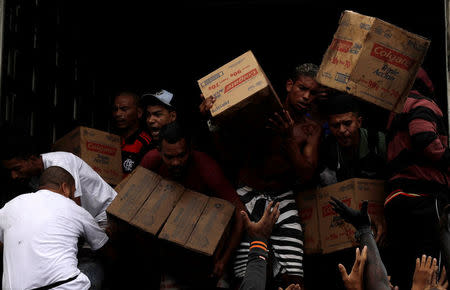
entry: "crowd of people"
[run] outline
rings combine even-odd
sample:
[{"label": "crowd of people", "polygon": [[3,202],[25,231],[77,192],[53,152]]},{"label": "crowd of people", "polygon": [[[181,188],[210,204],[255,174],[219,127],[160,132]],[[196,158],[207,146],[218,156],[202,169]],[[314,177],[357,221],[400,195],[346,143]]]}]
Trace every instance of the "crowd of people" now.
[{"label": "crowd of people", "polygon": [[[8,148],[1,152],[1,165],[12,181],[26,185],[29,193],[18,194],[0,209],[0,240],[3,247],[3,273],[2,284],[4,289],[346,289],[448,289],[446,270],[450,264],[450,234],[448,196],[450,155],[447,132],[442,111],[434,100],[434,88],[425,71],[421,68],[401,113],[391,113],[385,129],[364,126],[365,116],[364,103],[354,96],[323,86],[314,79],[319,67],[311,62],[297,66],[286,81],[282,110],[268,113],[266,123],[261,127],[236,126],[236,122],[217,122],[209,113],[216,100],[213,96],[203,96],[198,111],[207,131],[195,131],[185,125],[175,98],[183,98],[164,89],[139,94],[124,90],[113,97],[112,114],[116,133],[121,137],[123,177],[140,166],[181,184],[188,189],[227,200],[235,206],[230,232],[222,249],[210,259],[209,274],[193,275],[197,269],[179,261],[188,258],[169,254],[158,239],[105,213],[118,193],[80,158],[69,152],[36,152],[31,138],[13,126],[4,126],[2,134],[8,138]],[[332,198],[330,203],[337,214],[355,228],[358,246],[329,254],[307,256],[304,251],[304,230],[297,197],[307,190],[331,185],[351,178],[362,178],[386,180],[384,220],[370,219],[367,202],[363,202],[360,210],[350,208],[338,199]]]}]

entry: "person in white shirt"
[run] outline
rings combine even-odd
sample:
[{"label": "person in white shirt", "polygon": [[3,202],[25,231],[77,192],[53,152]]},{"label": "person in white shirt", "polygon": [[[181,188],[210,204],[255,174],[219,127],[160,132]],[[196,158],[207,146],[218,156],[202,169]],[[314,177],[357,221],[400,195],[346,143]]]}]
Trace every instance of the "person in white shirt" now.
[{"label": "person in white shirt", "polygon": [[75,192],[75,181],[69,172],[59,166],[50,166],[40,175],[40,186],[37,192],[20,195],[8,202],[0,211],[0,241],[4,244],[3,257],[3,278],[2,285],[3,289],[32,289],[45,287],[41,289],[89,289],[91,285],[88,277],[77,268],[78,237],[84,237],[93,251],[103,247],[108,240],[108,236],[98,225],[91,214],[71,200]]},{"label": "person in white shirt", "polygon": [[60,166],[69,172],[74,178],[76,187],[75,198],[81,200],[81,206],[89,212],[104,229],[106,226],[107,218],[105,210],[111,204],[117,193],[106,181],[85,162],[80,158],[73,154],[68,152],[54,152],[37,155],[23,152],[19,152],[8,157],[3,157],[2,164],[5,169],[9,171],[12,179],[21,182],[30,182],[30,180],[38,178],[41,173],[47,168],[51,166]]}]

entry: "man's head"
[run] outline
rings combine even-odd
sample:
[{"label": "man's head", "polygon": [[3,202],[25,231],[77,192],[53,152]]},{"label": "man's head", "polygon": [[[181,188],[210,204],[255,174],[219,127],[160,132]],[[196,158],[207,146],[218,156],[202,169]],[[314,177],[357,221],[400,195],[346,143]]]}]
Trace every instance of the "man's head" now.
[{"label": "man's head", "polygon": [[44,171],[40,177],[39,182],[39,189],[45,189],[53,191],[61,194],[66,197],[73,199],[75,191],[75,182],[73,176],[66,170],[61,167],[57,166],[51,166]]},{"label": "man's head", "polygon": [[0,151],[1,158],[0,156],[1,165],[7,172],[11,179],[22,183],[26,183],[34,176],[39,176],[43,170],[43,166],[42,161],[37,151],[37,148],[35,140],[20,129],[7,125],[5,125],[0,129],[1,135],[5,137],[7,141],[3,145],[3,150]]},{"label": "man's head", "polygon": [[295,112],[304,112],[310,109],[312,104],[317,97],[326,96],[326,88],[322,86],[315,81],[315,77],[319,69],[317,65],[310,63],[306,63],[295,67],[286,83],[287,98],[286,99],[285,104],[289,107]]},{"label": "man's head", "polygon": [[355,99],[351,95],[345,94],[340,94],[329,98],[328,100],[327,107],[328,123],[332,134],[336,139],[338,143],[341,147],[355,147],[359,146],[360,136],[359,130],[362,123],[362,118],[359,114],[359,109]]},{"label": "man's head", "polygon": [[173,94],[165,90],[158,90],[160,91],[150,93],[146,93],[142,96],[144,105],[146,119],[146,123],[149,131],[154,140],[158,141],[161,128],[166,125],[176,120],[177,116],[175,108],[173,105]]},{"label": "man's head", "polygon": [[140,105],[139,97],[135,94],[131,92],[121,92],[115,97],[112,109],[112,115],[114,119],[116,127],[121,130],[128,131],[134,131],[139,127],[140,123],[140,119],[143,113],[142,109]]},{"label": "man's head", "polygon": [[174,179],[178,179],[182,177],[187,167],[191,149],[190,143],[190,139],[187,133],[183,127],[177,122],[172,122],[162,127],[160,133],[160,138],[159,140],[160,144],[159,148],[162,159],[164,163],[168,168],[170,176]]}]

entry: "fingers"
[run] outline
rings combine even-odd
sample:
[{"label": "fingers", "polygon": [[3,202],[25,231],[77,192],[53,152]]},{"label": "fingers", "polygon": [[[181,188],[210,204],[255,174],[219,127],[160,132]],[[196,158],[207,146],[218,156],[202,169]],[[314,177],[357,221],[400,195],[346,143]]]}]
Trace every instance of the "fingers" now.
[{"label": "fingers", "polygon": [[273,223],[275,223],[278,219],[280,215],[279,207],[280,203],[278,201],[275,205],[275,206],[272,212],[273,216]]},{"label": "fingers", "polygon": [[345,268],[342,264],[338,264],[339,272],[340,270],[341,276],[343,281],[347,281],[349,277],[347,272]]},{"label": "fingers", "polygon": [[242,211],[240,212],[243,218],[243,219],[244,226],[247,230],[251,222],[246,212],[244,211]]},{"label": "fingers", "polygon": [[442,269],[439,281],[439,285],[443,286],[443,288],[447,288],[448,287],[448,283],[446,275],[446,270],[444,266],[443,269]]},{"label": "fingers", "polygon": [[266,207],[263,215],[261,219],[264,219],[268,217],[269,216],[270,216],[273,203],[273,201],[270,201]]}]

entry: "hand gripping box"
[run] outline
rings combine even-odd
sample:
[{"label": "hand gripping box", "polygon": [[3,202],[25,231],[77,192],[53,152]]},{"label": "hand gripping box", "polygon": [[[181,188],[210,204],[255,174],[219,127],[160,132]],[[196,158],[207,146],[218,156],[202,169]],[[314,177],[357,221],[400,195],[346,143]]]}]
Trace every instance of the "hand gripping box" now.
[{"label": "hand gripping box", "polygon": [[250,50],[197,81],[201,91],[205,97],[214,96],[216,101],[210,111],[212,116],[218,122],[231,120],[231,117],[241,117],[240,122],[245,124],[250,123],[259,125],[275,112],[282,110],[282,105],[268,78],[257,61],[251,50]]},{"label": "hand gripping box", "polygon": [[391,111],[400,112],[407,96],[414,82],[416,74],[426,54],[430,41],[416,34],[412,33],[374,17],[365,16],[346,9],[341,16],[338,28],[329,47],[324,55],[316,80],[323,85],[348,93],[374,104]]},{"label": "hand gripping box", "polygon": [[116,186],[123,178],[121,150],[120,137],[117,135],[91,128],[81,126],[76,128],[55,142],[52,147],[52,151],[64,151],[73,153],[82,159],[88,164],[108,183]]},{"label": "hand gripping box", "polygon": [[185,188],[181,184],[161,178],[158,174],[139,166],[115,188],[118,194],[107,210],[108,213],[144,231],[185,249],[207,256],[212,256],[221,245],[234,213],[234,205],[225,200],[205,195]]},{"label": "hand gripping box", "polygon": [[368,212],[373,222],[382,222],[384,218],[383,213],[383,207],[385,195],[384,190],[384,181],[368,179],[353,178],[338,183],[315,190],[299,193],[297,201],[304,227],[305,235],[305,252],[308,254],[321,253],[325,254],[356,246],[357,243],[354,237],[355,231],[354,227],[350,224],[345,222],[338,214],[334,212],[329,202],[332,196],[340,200],[353,209],[360,209],[363,200],[369,200]]}]

